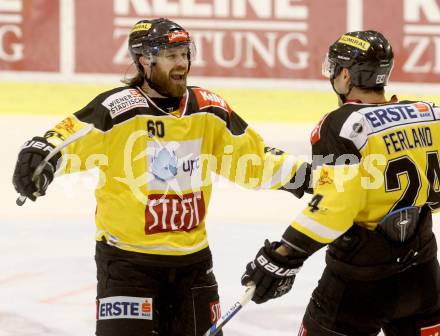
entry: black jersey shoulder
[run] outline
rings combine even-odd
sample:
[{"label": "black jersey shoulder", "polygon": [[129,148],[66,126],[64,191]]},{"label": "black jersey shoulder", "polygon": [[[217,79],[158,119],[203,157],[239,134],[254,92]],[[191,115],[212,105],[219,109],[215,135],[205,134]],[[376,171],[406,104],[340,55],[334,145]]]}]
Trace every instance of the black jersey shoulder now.
[{"label": "black jersey shoulder", "polygon": [[[314,156],[314,160],[324,160],[325,163],[332,164],[347,163],[343,160],[343,156],[352,157],[355,161],[360,159],[361,155],[358,148],[353,140],[349,138],[341,136],[341,132],[345,126],[347,128],[347,121],[355,112],[368,105],[350,104],[345,104],[324,116],[322,120],[315,128],[313,132],[315,136],[312,135],[312,152]],[[358,125],[355,121],[350,127],[353,127],[353,137],[356,137],[358,132],[362,131],[361,119]]]},{"label": "black jersey shoulder", "polygon": [[141,90],[134,87],[122,86],[104,92],[95,97],[90,103],[80,110],[74,113],[77,118],[81,121],[94,124],[95,128],[99,129],[103,131],[107,131],[115,125],[130,119],[138,115],[160,115],[164,113],[149,105],[148,100]]}]

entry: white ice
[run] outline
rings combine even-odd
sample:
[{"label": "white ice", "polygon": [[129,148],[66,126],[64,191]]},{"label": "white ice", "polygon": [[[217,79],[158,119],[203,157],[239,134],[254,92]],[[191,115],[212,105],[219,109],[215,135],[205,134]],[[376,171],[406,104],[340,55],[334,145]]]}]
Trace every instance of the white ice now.
[{"label": "white ice", "polygon": [[[16,195],[11,182],[13,169],[18,149],[24,141],[44,131],[58,121],[58,118],[37,116],[1,116],[0,133],[2,137],[0,179],[1,192],[0,226],[0,336],[85,336],[94,335],[95,317],[95,301],[94,226],[93,220],[95,207],[93,188],[95,181],[94,174],[86,173],[81,176],[58,177],[50,187],[47,196],[19,207],[15,203]],[[214,256],[214,269],[219,285],[223,313],[244,293],[239,281],[246,263],[253,258],[265,239],[278,240],[291,221],[302,209],[308,201],[308,197],[298,200],[289,194],[281,191],[248,191],[223,181],[215,185],[207,222],[210,245]],[[293,291],[281,298],[261,305],[250,303],[224,327],[225,335],[242,336],[255,335],[278,336],[296,335],[305,308],[312,290],[316,285],[324,265],[322,250],[310,258],[297,276]],[[313,125],[277,124],[252,124],[272,146],[282,148],[295,155],[304,156],[309,154],[309,135]]]}]

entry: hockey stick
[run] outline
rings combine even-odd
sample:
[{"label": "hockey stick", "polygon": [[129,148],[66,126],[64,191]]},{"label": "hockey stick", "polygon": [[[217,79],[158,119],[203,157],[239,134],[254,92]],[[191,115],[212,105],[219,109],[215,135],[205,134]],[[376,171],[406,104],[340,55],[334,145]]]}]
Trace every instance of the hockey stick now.
[{"label": "hockey stick", "polygon": [[[35,183],[38,179],[44,168],[49,161],[49,160],[66,147],[77,140],[83,137],[87,134],[94,128],[94,124],[88,124],[83,128],[82,128],[67,138],[50,152],[45,158],[37,167],[34,172],[32,176],[32,181]],[[25,202],[27,198],[26,196],[19,196],[16,201],[17,206],[22,206]],[[34,196],[38,197],[40,194],[35,191]]]},{"label": "hockey stick", "polygon": [[211,327],[203,336],[213,336],[217,334],[229,320],[243,308],[243,306],[247,304],[252,298],[254,294],[256,286],[253,282],[247,284],[245,292],[239,301],[235,302],[233,306],[214,324]]}]

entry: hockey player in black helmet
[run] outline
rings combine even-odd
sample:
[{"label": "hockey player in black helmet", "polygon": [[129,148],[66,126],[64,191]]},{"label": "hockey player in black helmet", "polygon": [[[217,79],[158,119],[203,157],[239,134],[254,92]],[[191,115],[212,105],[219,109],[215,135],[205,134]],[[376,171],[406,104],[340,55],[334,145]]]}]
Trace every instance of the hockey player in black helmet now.
[{"label": "hockey player in black helmet", "polygon": [[326,267],[307,307],[298,336],[377,336],[381,330],[388,336],[440,335],[440,271],[437,255],[436,239],[432,229],[432,212],[440,210],[440,195],[438,185],[440,174],[439,152],[440,148],[440,109],[432,103],[420,101],[399,101],[395,95],[386,100],[384,88],[393,68],[393,52],[390,44],[381,33],[369,30],[346,33],[331,45],[323,64],[323,74],[330,79],[332,87],[339,97],[339,108],[325,115],[312,132],[311,137],[314,171],[313,197],[308,205],[286,230],[279,242],[266,241],[253,261],[248,264],[242,279],[243,285],[252,281],[257,284],[253,299],[257,304],[282,296],[291,289],[296,275],[306,259],[322,247],[328,246],[326,253]]},{"label": "hockey player in black helmet", "polygon": [[[301,170],[302,181],[296,181],[296,172],[308,166],[295,160],[275,148],[268,147],[261,138],[229,105],[223,98],[204,88],[187,85],[187,77],[195,50],[192,39],[186,30],[176,23],[163,19],[143,20],[135,24],[129,34],[129,49],[138,73],[124,85],[101,93],[83,108],[69,116],[41,137],[35,137],[20,149],[13,177],[13,183],[17,192],[33,201],[42,196],[53,179],[59,158],[75,157],[74,165],[66,164],[66,173],[93,168],[97,157],[108,163],[101,166],[100,184],[96,191],[96,251],[95,258],[97,270],[96,336],[202,336],[221,316],[218,289],[205,224],[212,188],[211,173],[218,174],[245,187],[289,190],[300,198],[307,180]],[[34,173],[49,153],[54,154],[36,179]],[[60,153],[52,148],[82,135]],[[254,159],[252,164],[241,158],[250,156]],[[284,187],[292,178],[294,183]]]},{"label": "hockey player in black helmet", "polygon": [[134,63],[138,72],[136,76],[126,83],[130,85],[138,85],[143,87],[144,91],[151,95],[156,93],[164,97],[169,97],[180,98],[185,94],[186,90],[187,76],[191,66],[191,61],[195,54],[195,46],[188,32],[181,26],[174,22],[164,18],[152,20],[141,20],[134,25],[129,35],[129,50]]},{"label": "hockey player in black helmet", "polygon": [[[350,32],[342,36],[334,43],[330,47],[322,66],[322,71],[324,76],[330,79],[333,89],[340,98],[340,103],[344,103],[354,87],[361,89],[372,90],[377,92],[379,96],[383,94],[383,90],[387,83],[393,67],[393,52],[390,44],[380,32],[370,31],[362,31]],[[335,78],[345,69],[350,75],[350,80],[347,86],[341,87],[335,83]]]}]

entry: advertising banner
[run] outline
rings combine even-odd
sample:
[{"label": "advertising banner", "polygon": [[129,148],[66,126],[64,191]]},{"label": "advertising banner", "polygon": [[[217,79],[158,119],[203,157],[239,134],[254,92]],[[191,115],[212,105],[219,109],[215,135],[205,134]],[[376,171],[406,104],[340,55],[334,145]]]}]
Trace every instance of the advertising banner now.
[{"label": "advertising banner", "polygon": [[73,1],[66,0],[0,0],[0,70],[23,72],[32,71],[57,72],[61,75],[121,75],[134,71],[127,47],[129,29],[136,21],[147,18],[168,17],[185,27],[193,37],[197,48],[196,58],[192,64],[192,75],[205,77],[277,79],[298,80],[304,79],[315,80],[324,79],[321,75],[321,63],[330,44],[346,31],[373,29],[383,32],[393,45],[396,60],[392,77],[393,82],[413,82],[434,83],[440,82],[440,0],[334,0],[330,1],[312,0],[80,0]]},{"label": "advertising banner", "polygon": [[384,33],[392,44],[395,55],[395,63],[392,76],[392,80],[402,82],[425,82],[440,83],[440,0],[391,0],[387,1],[375,0],[368,0],[368,7],[366,0],[364,5],[363,12],[364,27],[367,28],[371,27]]},{"label": "advertising banner", "polygon": [[[213,1],[150,1],[116,0],[113,7],[105,6],[105,0],[91,2],[81,0],[76,2],[76,12],[78,18],[88,17],[77,21],[77,36],[76,40],[77,52],[77,72],[120,73],[126,71],[131,61],[127,48],[127,38],[130,27],[139,20],[146,18],[169,17],[185,27],[193,37],[197,48],[196,58],[192,65],[192,74],[201,76],[263,78],[320,78],[321,63],[329,43],[345,30],[346,0],[335,0],[331,3],[316,1],[281,1],[271,0],[245,1],[241,0]],[[323,11],[334,19],[331,25],[322,20]],[[93,31],[100,32],[97,36]]]},{"label": "advertising banner", "polygon": [[19,0],[0,0],[0,70],[17,71],[32,71],[55,72],[59,71],[60,67],[60,8],[58,0],[35,0],[31,1]]}]

